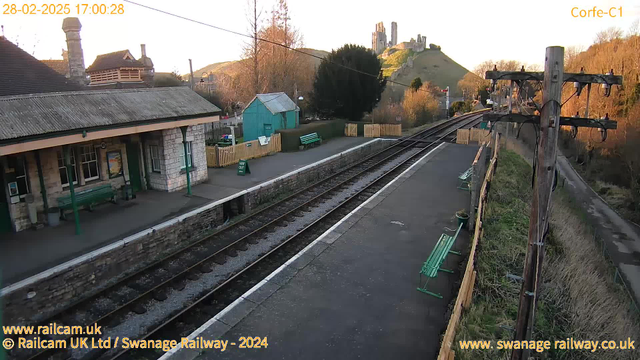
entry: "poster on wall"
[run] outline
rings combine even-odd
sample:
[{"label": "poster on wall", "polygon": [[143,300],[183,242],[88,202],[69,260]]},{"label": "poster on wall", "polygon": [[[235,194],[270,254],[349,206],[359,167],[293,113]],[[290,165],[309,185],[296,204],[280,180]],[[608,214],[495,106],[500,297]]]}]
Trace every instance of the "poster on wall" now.
[{"label": "poster on wall", "polygon": [[108,170],[109,178],[114,178],[123,175],[122,156],[120,151],[113,151],[111,152],[107,152],[107,158]]}]

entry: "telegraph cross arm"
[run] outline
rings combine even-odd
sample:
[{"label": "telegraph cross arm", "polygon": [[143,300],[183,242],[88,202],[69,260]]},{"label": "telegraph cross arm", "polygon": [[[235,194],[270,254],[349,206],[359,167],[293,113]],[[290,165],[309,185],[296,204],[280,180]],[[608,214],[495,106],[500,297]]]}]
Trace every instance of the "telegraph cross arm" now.
[{"label": "telegraph cross arm", "polygon": [[[563,78],[563,82],[577,82],[585,84],[592,83],[596,83],[612,85],[623,85],[623,77],[618,75],[600,74],[570,73],[564,73]],[[504,71],[487,71],[485,75],[485,79],[490,80],[511,80],[518,81],[529,80],[542,82],[544,77],[544,72]]]},{"label": "telegraph cross arm", "polygon": [[[569,126],[606,129],[617,129],[617,121],[602,119],[596,119],[573,117],[562,117],[560,119],[560,126]],[[493,112],[483,114],[483,121],[489,121],[494,122],[499,121],[503,122],[524,123],[531,123],[540,124],[540,115],[526,115],[515,113],[497,113]]]}]

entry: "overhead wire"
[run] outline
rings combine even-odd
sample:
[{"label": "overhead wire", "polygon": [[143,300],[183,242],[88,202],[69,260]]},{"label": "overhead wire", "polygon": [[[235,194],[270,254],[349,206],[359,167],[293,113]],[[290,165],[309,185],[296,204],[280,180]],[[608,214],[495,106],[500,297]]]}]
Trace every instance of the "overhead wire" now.
[{"label": "overhead wire", "polygon": [[[180,15],[156,8],[129,0],[124,0],[122,1],[131,4],[167,15],[208,27],[235,35],[257,40],[277,46],[308,56],[312,57],[336,66],[364,75],[372,77],[377,79],[379,75],[369,73],[338,63],[328,60],[324,57],[313,54],[267,39],[248,34],[243,33],[207,23]],[[385,77],[385,80],[390,83],[395,84],[409,88],[411,86]],[[417,89],[423,91],[429,91],[425,89]]]}]

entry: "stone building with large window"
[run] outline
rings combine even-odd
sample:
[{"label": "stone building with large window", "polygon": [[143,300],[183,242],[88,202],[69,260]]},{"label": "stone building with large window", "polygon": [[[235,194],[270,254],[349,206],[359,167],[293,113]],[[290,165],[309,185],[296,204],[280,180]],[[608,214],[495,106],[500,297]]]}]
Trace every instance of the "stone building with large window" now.
[{"label": "stone building with large window", "polygon": [[[18,231],[47,222],[46,214],[52,210],[64,213],[64,209],[54,209],[69,198],[71,183],[76,195],[107,186],[119,198],[126,196],[125,191],[140,191],[148,189],[175,191],[187,187],[187,168],[190,175],[190,183],[195,184],[207,180],[206,155],[203,124],[218,121],[219,110],[187,87],[170,88],[78,91],[8,96],[0,97],[0,180],[3,190],[0,194],[0,206],[5,206],[9,212],[0,212],[0,225]],[[29,217],[29,203],[36,209],[37,218]]]}]

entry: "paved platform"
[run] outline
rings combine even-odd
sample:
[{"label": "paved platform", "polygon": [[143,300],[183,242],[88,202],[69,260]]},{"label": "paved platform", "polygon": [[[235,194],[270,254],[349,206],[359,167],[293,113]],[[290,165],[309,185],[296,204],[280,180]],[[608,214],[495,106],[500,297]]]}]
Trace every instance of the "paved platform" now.
[{"label": "paved platform", "polygon": [[237,176],[235,166],[218,169],[209,168],[209,180],[192,188],[193,196],[187,197],[184,190],[171,193],[150,190],[137,193],[137,198],[132,201],[121,201],[116,205],[108,203],[97,207],[93,212],[80,211],[82,235],[75,235],[73,218],[54,228],[49,227],[36,231],[28,230],[17,233],[2,234],[0,241],[0,265],[2,269],[2,286],[6,286],[92,251],[204,205],[231,195],[328,157],[373,140],[366,138],[342,137],[327,141],[321,146],[294,153],[281,153],[257,159],[250,160],[251,173],[243,177]]},{"label": "paved platform", "polygon": [[[448,305],[455,295],[460,277],[459,266],[466,256],[449,255],[444,264],[445,268],[455,270],[454,274],[442,273],[430,283],[430,289],[443,295],[445,299],[439,299],[417,291],[419,272],[445,227],[455,228],[457,224],[454,214],[457,210],[469,207],[470,193],[457,188],[457,176],[469,167],[477,151],[477,146],[445,144],[434,150],[424,159],[325,233],[299,254],[190,336],[230,340],[226,352],[215,351],[201,352],[183,349],[166,354],[164,358],[181,359],[343,359],[347,358],[382,359],[434,359],[439,349],[439,336],[446,329]],[[241,336],[268,337],[267,349],[239,349],[237,345]],[[463,229],[453,248],[468,254],[469,234]]]}]

